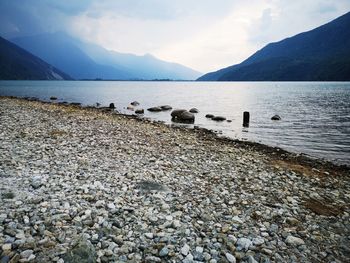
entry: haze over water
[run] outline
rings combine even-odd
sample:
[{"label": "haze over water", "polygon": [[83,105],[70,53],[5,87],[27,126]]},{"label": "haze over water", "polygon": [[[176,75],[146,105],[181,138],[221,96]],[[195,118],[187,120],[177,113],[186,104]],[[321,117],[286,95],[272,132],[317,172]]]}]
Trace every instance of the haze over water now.
[{"label": "haze over water", "polygon": [[[92,105],[98,102],[105,106],[114,101],[118,111],[130,114],[134,113],[126,109],[129,103],[136,100],[141,104],[138,108],[144,108],[146,117],[171,123],[170,112],[150,113],[146,109],[150,107],[169,104],[174,108],[180,108],[189,109],[194,107],[199,109],[200,113],[196,114],[195,125],[221,132],[224,136],[263,143],[268,145],[275,146],[297,153],[304,153],[313,157],[322,158],[341,164],[350,164],[350,83],[346,82],[205,82],[128,82],[104,81],[0,81],[0,95],[24,97],[28,96],[48,100],[52,96],[59,97],[58,101],[80,102],[86,105]],[[204,117],[209,113],[226,117],[233,122],[216,122]],[[251,116],[250,128],[242,128],[242,119],[243,111],[249,111]],[[282,121],[272,121],[271,117],[276,114],[281,115]]]}]

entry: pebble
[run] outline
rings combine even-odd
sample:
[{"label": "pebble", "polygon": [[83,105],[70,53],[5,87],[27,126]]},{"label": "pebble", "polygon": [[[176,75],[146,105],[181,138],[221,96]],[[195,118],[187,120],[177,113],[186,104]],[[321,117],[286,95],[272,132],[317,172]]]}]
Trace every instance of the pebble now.
[{"label": "pebble", "polygon": [[185,256],[189,253],[190,249],[190,248],[187,244],[183,244],[185,245],[181,248],[181,254]]},{"label": "pebble", "polygon": [[286,244],[297,246],[302,245],[306,244],[305,243],[301,238],[295,237],[290,235],[290,236],[287,237],[285,241]]},{"label": "pebble", "polygon": [[225,253],[225,256],[228,262],[233,263],[237,262],[236,261],[236,258],[231,254],[229,253]]}]

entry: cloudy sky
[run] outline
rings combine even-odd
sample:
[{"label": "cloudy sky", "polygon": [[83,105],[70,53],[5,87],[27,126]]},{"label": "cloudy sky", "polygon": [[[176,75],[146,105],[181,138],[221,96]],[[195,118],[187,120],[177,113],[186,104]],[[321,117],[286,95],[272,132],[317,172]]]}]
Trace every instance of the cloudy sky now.
[{"label": "cloudy sky", "polygon": [[350,0],[344,0],[240,0],[0,0],[0,35],[6,38],[18,36],[33,35],[47,32],[64,31],[85,41],[96,43],[110,50],[141,55],[149,53],[168,61],[177,62],[203,72],[211,71],[240,62],[269,42],[277,41],[300,32],[312,29],[350,11]]}]

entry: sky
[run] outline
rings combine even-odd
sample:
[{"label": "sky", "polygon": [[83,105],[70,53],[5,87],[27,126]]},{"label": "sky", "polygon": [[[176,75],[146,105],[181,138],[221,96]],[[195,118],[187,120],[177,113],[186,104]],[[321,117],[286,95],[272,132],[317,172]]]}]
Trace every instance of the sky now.
[{"label": "sky", "polygon": [[59,31],[63,31],[86,42],[91,42],[102,46],[107,49],[125,53],[131,53],[139,55],[151,54],[161,59],[182,64],[204,73],[239,63],[267,44],[314,28],[330,21],[350,11],[350,0],[342,0],[239,0],[0,0],[0,35],[8,39],[20,36],[26,36]]}]

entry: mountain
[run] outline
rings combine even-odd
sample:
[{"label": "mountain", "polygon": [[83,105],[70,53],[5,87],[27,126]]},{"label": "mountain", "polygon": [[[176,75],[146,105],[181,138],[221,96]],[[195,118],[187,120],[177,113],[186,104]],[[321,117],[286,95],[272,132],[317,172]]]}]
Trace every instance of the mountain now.
[{"label": "mountain", "polygon": [[120,69],[109,66],[99,64],[94,61],[77,46],[74,40],[64,33],[58,32],[58,33],[35,35],[37,36],[24,37],[16,38],[11,40],[16,44],[58,68],[66,72],[76,79],[94,79],[98,78],[107,79],[121,79],[128,78],[129,74],[122,69]]},{"label": "mountain", "polygon": [[129,54],[112,51],[107,50],[97,45],[86,43],[81,43],[80,46],[84,52],[90,56],[93,59],[99,63],[103,63],[112,66],[117,66],[126,68],[135,79],[162,79],[185,80],[193,80],[199,77],[201,73],[192,69],[179,64],[163,61],[149,54],[142,56],[138,56],[133,54]]},{"label": "mountain", "polygon": [[1,37],[0,38],[0,79],[3,80],[67,80],[72,79],[71,77],[44,61],[21,48],[10,42]]},{"label": "mountain", "polygon": [[105,79],[117,79],[121,80],[140,79],[150,80],[153,79],[177,79],[194,80],[202,74],[191,69],[178,64],[166,62],[158,59],[150,55],[138,56],[131,54],[125,54],[107,50],[100,46],[89,43],[85,43],[62,32],[56,32],[27,37],[16,38],[11,40],[16,44],[29,51],[46,61],[66,72],[76,79],[94,79],[98,78]]},{"label": "mountain", "polygon": [[350,12],[324,25],[310,31],[302,33],[275,43],[269,44],[238,65],[234,65],[217,71],[206,74],[199,78],[200,81],[345,81],[350,80]]}]

